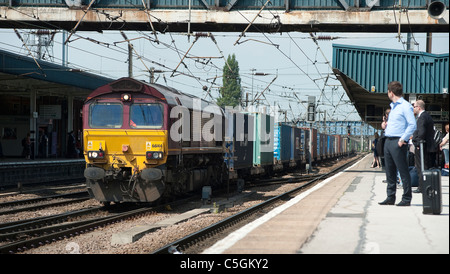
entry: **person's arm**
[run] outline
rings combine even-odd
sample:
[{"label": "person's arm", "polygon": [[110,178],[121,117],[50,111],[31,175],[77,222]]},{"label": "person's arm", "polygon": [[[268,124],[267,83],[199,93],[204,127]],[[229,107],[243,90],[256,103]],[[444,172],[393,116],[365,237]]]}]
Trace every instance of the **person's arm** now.
[{"label": "person's arm", "polygon": [[447,133],[444,138],[443,138],[441,143],[440,146],[440,150],[442,150],[442,148],[448,141],[449,137],[449,133]]},{"label": "person's arm", "polygon": [[416,121],[414,115],[413,109],[411,105],[409,103],[408,105],[404,110],[404,114],[407,124],[407,125],[406,129],[404,133],[401,137],[398,143],[399,147],[403,146],[408,139],[412,136],[417,127]]},{"label": "person's arm", "polygon": [[422,117],[420,117],[417,121],[417,127],[416,131],[417,133],[415,136],[414,140],[418,145],[420,142],[421,141],[425,141],[426,139],[426,130],[425,119]]}]

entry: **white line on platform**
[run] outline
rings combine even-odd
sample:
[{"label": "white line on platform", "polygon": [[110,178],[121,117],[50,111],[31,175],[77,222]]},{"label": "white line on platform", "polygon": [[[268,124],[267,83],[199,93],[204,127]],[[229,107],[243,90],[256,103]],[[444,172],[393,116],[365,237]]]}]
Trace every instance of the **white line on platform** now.
[{"label": "white line on platform", "polygon": [[297,203],[315,191],[321,188],[329,182],[333,180],[347,170],[353,167],[364,159],[362,159],[350,167],[339,173],[329,178],[318,184],[312,188],[300,194],[286,203],[274,209],[262,217],[256,220],[233,232],[223,239],[219,241],[211,247],[203,251],[202,254],[220,254],[224,252],[231,247],[240,240],[247,236],[251,232],[258,227]]}]

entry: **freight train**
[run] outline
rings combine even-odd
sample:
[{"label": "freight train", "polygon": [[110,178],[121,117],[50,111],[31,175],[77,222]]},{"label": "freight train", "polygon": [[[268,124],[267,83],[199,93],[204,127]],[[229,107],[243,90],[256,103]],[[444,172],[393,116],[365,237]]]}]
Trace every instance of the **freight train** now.
[{"label": "freight train", "polygon": [[171,88],[156,84],[150,84],[130,78],[122,78],[94,90],[87,98],[83,107],[83,142],[86,167],[84,174],[89,194],[102,203],[119,202],[152,202],[164,197],[172,197],[199,189],[205,186],[217,187],[227,181],[265,174],[269,175],[291,168],[304,168],[307,164],[344,155],[354,150],[354,143],[345,136],[321,134],[315,129],[301,128],[284,123],[275,123],[271,115],[259,112],[226,111],[214,104]]}]

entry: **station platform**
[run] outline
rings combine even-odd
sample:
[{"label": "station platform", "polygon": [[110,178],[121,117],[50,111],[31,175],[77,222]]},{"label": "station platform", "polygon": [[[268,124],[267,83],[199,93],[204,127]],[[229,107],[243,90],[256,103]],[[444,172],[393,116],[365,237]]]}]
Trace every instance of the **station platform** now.
[{"label": "station platform", "polygon": [[[442,176],[442,189],[443,209],[441,215],[423,215],[422,210],[422,194],[414,194],[410,207],[400,207],[393,205],[379,205],[386,197],[385,171],[378,168],[370,168],[373,156],[369,154],[351,167],[322,182],[271,211],[262,217],[240,228],[204,251],[204,254],[340,254],[427,254],[449,254],[449,176]],[[400,202],[403,189],[397,190],[397,199],[396,203]]]},{"label": "station platform", "polygon": [[38,158],[31,160],[32,159],[16,158],[2,158],[0,161],[0,189],[5,188],[16,187],[20,183],[23,185],[37,183],[42,183],[59,181],[64,180],[79,180],[84,178],[85,161],[84,158],[80,158],[76,159],[72,158]]}]

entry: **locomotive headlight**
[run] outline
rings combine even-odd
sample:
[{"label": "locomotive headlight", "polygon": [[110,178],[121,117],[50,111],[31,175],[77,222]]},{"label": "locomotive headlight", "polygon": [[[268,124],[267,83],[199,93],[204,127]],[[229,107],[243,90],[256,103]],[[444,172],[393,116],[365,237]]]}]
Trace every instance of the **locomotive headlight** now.
[{"label": "locomotive headlight", "polygon": [[155,152],[147,151],[146,154],[146,158],[147,160],[154,159],[162,159],[163,157],[163,153],[161,152]]},{"label": "locomotive headlight", "polygon": [[121,96],[121,100],[124,101],[131,101],[131,95],[129,94],[122,94]]},{"label": "locomotive headlight", "polygon": [[103,159],[105,155],[103,151],[88,151],[87,156],[88,154],[88,158],[93,159]]}]

